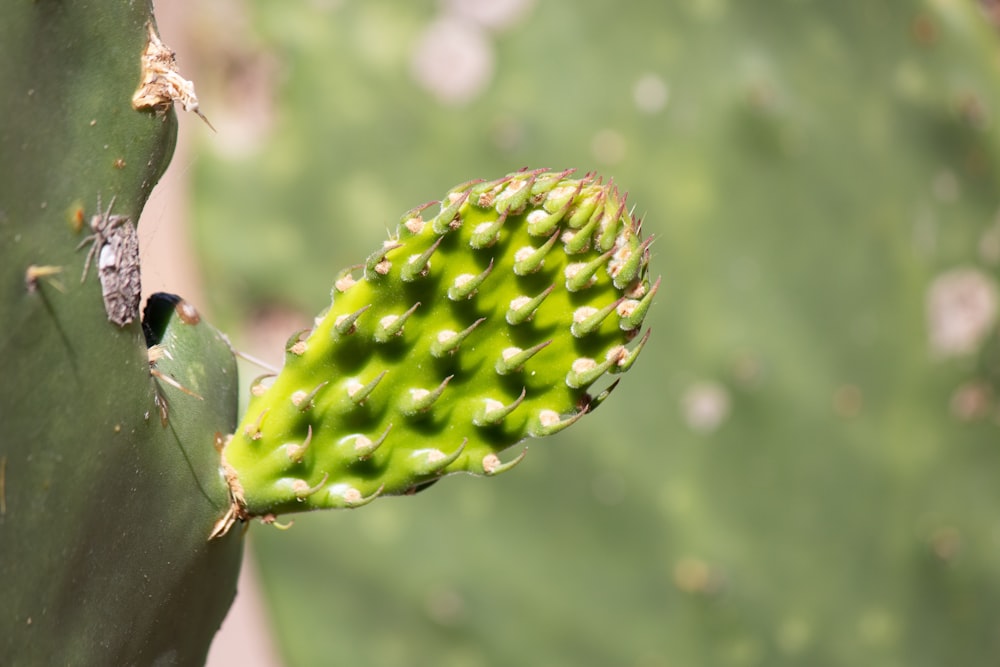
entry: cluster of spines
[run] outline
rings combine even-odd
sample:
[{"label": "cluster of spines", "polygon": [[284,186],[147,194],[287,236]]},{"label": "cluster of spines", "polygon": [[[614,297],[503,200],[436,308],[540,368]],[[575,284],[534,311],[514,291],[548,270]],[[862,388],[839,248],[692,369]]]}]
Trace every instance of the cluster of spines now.
[{"label": "cluster of spines", "polygon": [[292,336],[287,346],[287,364],[281,375],[254,383],[246,419],[224,450],[230,479],[244,515],[265,514],[321,507],[356,507],[384,493],[403,493],[453,471],[492,475],[513,467],[521,457],[504,464],[496,454],[526,437],[550,435],[574,423],[605,399],[617,382],[593,397],[585,391],[605,374],[628,371],[645,344],[649,331],[632,345],[660,282],[647,279],[649,247],[615,187],[590,176],[572,180],[569,172],[537,171],[516,173],[495,181],[473,181],[450,190],[431,219],[423,215],[434,203],[417,206],[402,217],[396,234],[364,261],[337,276],[332,307],[317,320],[313,329]]}]

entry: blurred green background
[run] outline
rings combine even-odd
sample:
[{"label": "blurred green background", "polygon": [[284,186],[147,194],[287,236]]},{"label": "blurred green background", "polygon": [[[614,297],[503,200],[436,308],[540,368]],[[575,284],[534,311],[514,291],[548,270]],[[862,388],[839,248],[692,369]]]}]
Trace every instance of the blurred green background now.
[{"label": "blurred green background", "polygon": [[196,241],[215,321],[249,347],[255,330],[288,321],[287,334],[325,306],[338,269],[363,260],[407,210],[470,178],[493,178],[525,166],[598,170],[624,187],[654,242],[654,268],[665,280],[647,323],[654,331],[642,358],[602,410],[560,436],[529,443],[529,456],[513,473],[493,480],[456,476],[413,498],[385,499],[356,511],[297,517],[290,531],[253,527],[251,543],[263,578],[272,624],[287,665],[545,666],[994,665],[1000,663],[1000,520],[997,308],[1000,57],[996,32],[972,0],[826,2],[818,0],[509,0],[256,2],[205,5],[192,22],[202,108],[221,131],[201,133],[192,173]]}]

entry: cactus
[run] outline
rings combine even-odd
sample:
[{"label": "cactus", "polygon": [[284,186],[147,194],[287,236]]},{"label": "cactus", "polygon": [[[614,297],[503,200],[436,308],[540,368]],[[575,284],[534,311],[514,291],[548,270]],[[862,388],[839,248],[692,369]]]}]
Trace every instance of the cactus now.
[{"label": "cactus", "polygon": [[154,338],[163,353],[152,361],[138,317],[138,261],[133,224],[173,152],[177,123],[170,109],[137,110],[130,101],[141,81],[142,61],[153,25],[150,3],[108,1],[87,3],[4,3],[0,18],[0,246],[0,364],[4,374],[0,398],[0,661],[5,665],[80,664],[198,664],[234,597],[242,546],[239,534],[209,544],[204,537],[228,505],[227,488],[217,474],[219,457],[212,434],[230,432],[236,423],[237,389],[233,354],[219,333],[190,315],[156,307]]},{"label": "cactus", "polygon": [[[407,503],[378,503],[361,513],[334,513],[287,534],[263,531],[257,542],[277,627],[291,663],[436,664],[995,664],[996,495],[996,319],[963,352],[943,361],[929,352],[925,298],[939,276],[973,278],[982,302],[995,304],[997,135],[992,111],[1000,107],[993,36],[962,2],[778,3],[769,15],[750,2],[540,4],[529,22],[496,40],[501,63],[493,90],[469,109],[445,110],[428,103],[393,63],[422,6],[376,1],[309,7],[298,54],[321,42],[319,66],[288,68],[287,101],[303,100],[304,121],[279,123],[279,133],[245,166],[199,161],[203,218],[204,251],[218,302],[240,300],[234,280],[250,283],[248,303],[279,297],[299,305],[318,300],[321,281],[254,255],[279,215],[293,219],[308,256],[288,251],[289,261],[325,272],[329,254],[349,253],[349,237],[449,172],[493,173],[508,164],[602,162],[656,213],[658,251],[671,267],[670,326],[657,326],[664,353],[634,370],[628,420],[591,419],[587,437],[560,433],[574,456],[539,452],[530,472],[492,485],[463,485]],[[444,309],[414,294],[435,277],[476,223],[445,234],[427,275],[405,284],[401,264],[435,245],[403,225],[394,240],[416,248],[383,248],[348,280],[316,332],[371,304],[344,339],[293,337],[287,370],[259,395],[227,446],[231,487],[219,477],[215,434],[235,431],[232,358],[224,339],[173,297],[156,297],[146,312],[146,342],[135,319],[131,285],[94,271],[79,285],[87,256],[131,257],[128,229],[171,152],[174,119],[169,109],[130,110],[149,19],[148,6],[9,2],[0,21],[0,156],[0,301],[3,435],[0,439],[0,657],[13,664],[198,662],[231,596],[242,531],[204,541],[228,508],[233,519],[328,504],[334,474],[361,500],[422,487],[453,470],[486,471],[479,463],[527,433],[543,408],[570,420],[592,388],[563,381],[589,341],[563,329],[524,368],[550,354],[558,391],[496,377],[497,338],[528,326],[524,351],[551,338],[534,338],[551,304],[570,298],[562,281],[543,281],[517,296],[547,295],[533,322],[505,324],[508,307],[473,329],[430,382],[408,362],[439,324],[461,336],[480,319],[478,298]],[[364,462],[339,459],[335,411],[322,403],[336,365],[387,373],[345,420],[378,447]],[[478,369],[512,411],[487,440],[462,392]],[[414,386],[436,401],[422,422],[388,418]],[[497,258],[482,287],[502,293],[531,279]],[[414,471],[409,453],[440,448],[446,466]],[[250,21],[263,27],[295,25],[294,8],[271,3],[253,11],[281,12],[286,21]],[[328,39],[313,14],[335,11],[344,39]],[[360,62],[348,58],[374,25],[398,38],[365,41]],[[300,165],[302,192],[281,193],[291,164]],[[184,83],[171,78],[169,96],[196,111]],[[489,228],[503,213],[458,205]],[[322,146],[319,167],[292,149]],[[570,262],[558,237],[549,258]],[[250,238],[258,248],[232,250],[234,238]],[[293,396],[308,407],[304,418],[288,407]],[[323,97],[336,72],[336,104]],[[438,423],[438,410],[467,418]]]},{"label": "cactus", "polygon": [[493,476],[521,460],[503,463],[496,454],[526,437],[557,433],[600,405],[612,387],[592,397],[586,390],[606,373],[621,373],[631,367],[648,337],[648,332],[629,347],[658,288],[646,276],[649,250],[617,189],[590,176],[580,179],[541,170],[458,186],[447,193],[434,217],[423,219],[431,203],[405,213],[394,236],[360,265],[342,273],[335,285],[333,303],[311,331],[300,332],[289,341],[285,367],[277,378],[257,380],[245,418],[223,451],[239,516],[268,515],[328,507],[357,507],[380,495],[405,493],[458,470]]},{"label": "cactus", "polygon": [[468,184],[449,192],[437,217],[423,221],[424,205],[405,216],[396,238],[373,255],[357,275],[347,272],[337,281],[335,302],[309,336],[297,334],[289,345],[287,366],[268,389],[258,381],[247,417],[236,434],[237,373],[230,342],[181,297],[155,293],[140,314],[141,258],[134,221],[172,154],[176,132],[174,105],[201,115],[192,85],[177,72],[175,56],[158,36],[149,4],[105,1],[86,6],[23,2],[0,11],[0,81],[7,93],[0,104],[2,295],[3,436],[0,440],[0,576],[5,596],[0,615],[0,660],[5,664],[199,664],[234,597],[243,531],[228,531],[235,520],[314,508],[356,506],[383,493],[403,493],[459,470],[495,475],[518,462],[501,463],[496,454],[524,438],[559,432],[602,403],[614,385],[591,397],[587,390],[606,374],[628,371],[646,341],[639,328],[658,287],[647,277],[648,248],[617,189],[591,176],[572,180],[569,173],[521,172],[493,182]]}]

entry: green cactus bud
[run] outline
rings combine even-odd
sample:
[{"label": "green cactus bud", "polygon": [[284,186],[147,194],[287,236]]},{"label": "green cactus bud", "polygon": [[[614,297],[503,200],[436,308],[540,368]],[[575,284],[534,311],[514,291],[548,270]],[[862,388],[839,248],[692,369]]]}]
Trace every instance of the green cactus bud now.
[{"label": "green cactus bud", "polygon": [[638,336],[642,320],[660,283],[648,279],[649,240],[644,242],[616,187],[591,176],[573,180],[568,172],[518,172],[496,181],[473,181],[448,192],[436,217],[423,218],[430,204],[411,209],[402,219],[395,236],[358,266],[339,275],[332,304],[311,330],[291,337],[284,368],[276,378],[255,382],[245,420],[223,449],[224,460],[234,499],[233,518],[366,504],[379,495],[407,493],[454,471],[491,475],[510,469],[521,457],[504,464],[497,454],[527,437],[549,435],[570,426],[607,397],[614,385],[593,396],[587,390],[605,375],[624,372],[631,366],[649,335]]}]

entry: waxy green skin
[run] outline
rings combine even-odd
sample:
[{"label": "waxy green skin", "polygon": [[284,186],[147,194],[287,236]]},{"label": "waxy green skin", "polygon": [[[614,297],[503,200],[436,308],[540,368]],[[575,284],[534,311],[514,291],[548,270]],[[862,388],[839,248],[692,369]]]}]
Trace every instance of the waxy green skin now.
[{"label": "waxy green skin", "polygon": [[[238,385],[234,355],[219,333],[205,323],[184,322],[170,309],[160,321],[164,354],[151,377],[149,353],[128,289],[128,306],[108,311],[101,276],[101,242],[88,246],[93,216],[124,216],[134,224],[174,151],[178,123],[172,109],[137,111],[132,105],[154,16],[151,1],[94,0],[89,2],[0,2],[0,262],[0,368],[4,369],[0,398],[0,664],[9,667],[44,665],[200,665],[234,598],[243,545],[239,530],[213,543],[204,539],[228,504],[227,487],[218,480],[214,434],[230,432],[237,425]],[[137,284],[135,255],[122,253],[108,269],[129,267],[129,287]],[[91,247],[95,254],[86,280],[80,281]],[[201,398],[186,394],[160,378],[169,378]],[[155,245],[144,247],[139,259],[158,251]]]},{"label": "waxy green skin", "polygon": [[449,473],[498,474],[520,461],[520,456],[503,463],[497,454],[527,437],[549,435],[569,426],[606,399],[613,385],[592,394],[590,387],[607,374],[622,373],[632,365],[649,335],[639,328],[659,285],[648,278],[649,241],[644,242],[617,189],[591,176],[573,180],[568,172],[532,171],[513,174],[495,181],[467,183],[448,192],[434,217],[424,217],[432,203],[404,214],[394,238],[335,282],[332,307],[316,320],[315,328],[292,337],[280,375],[255,381],[246,417],[222,453],[239,515],[244,518],[323,508],[361,506],[380,495],[406,493]]}]

